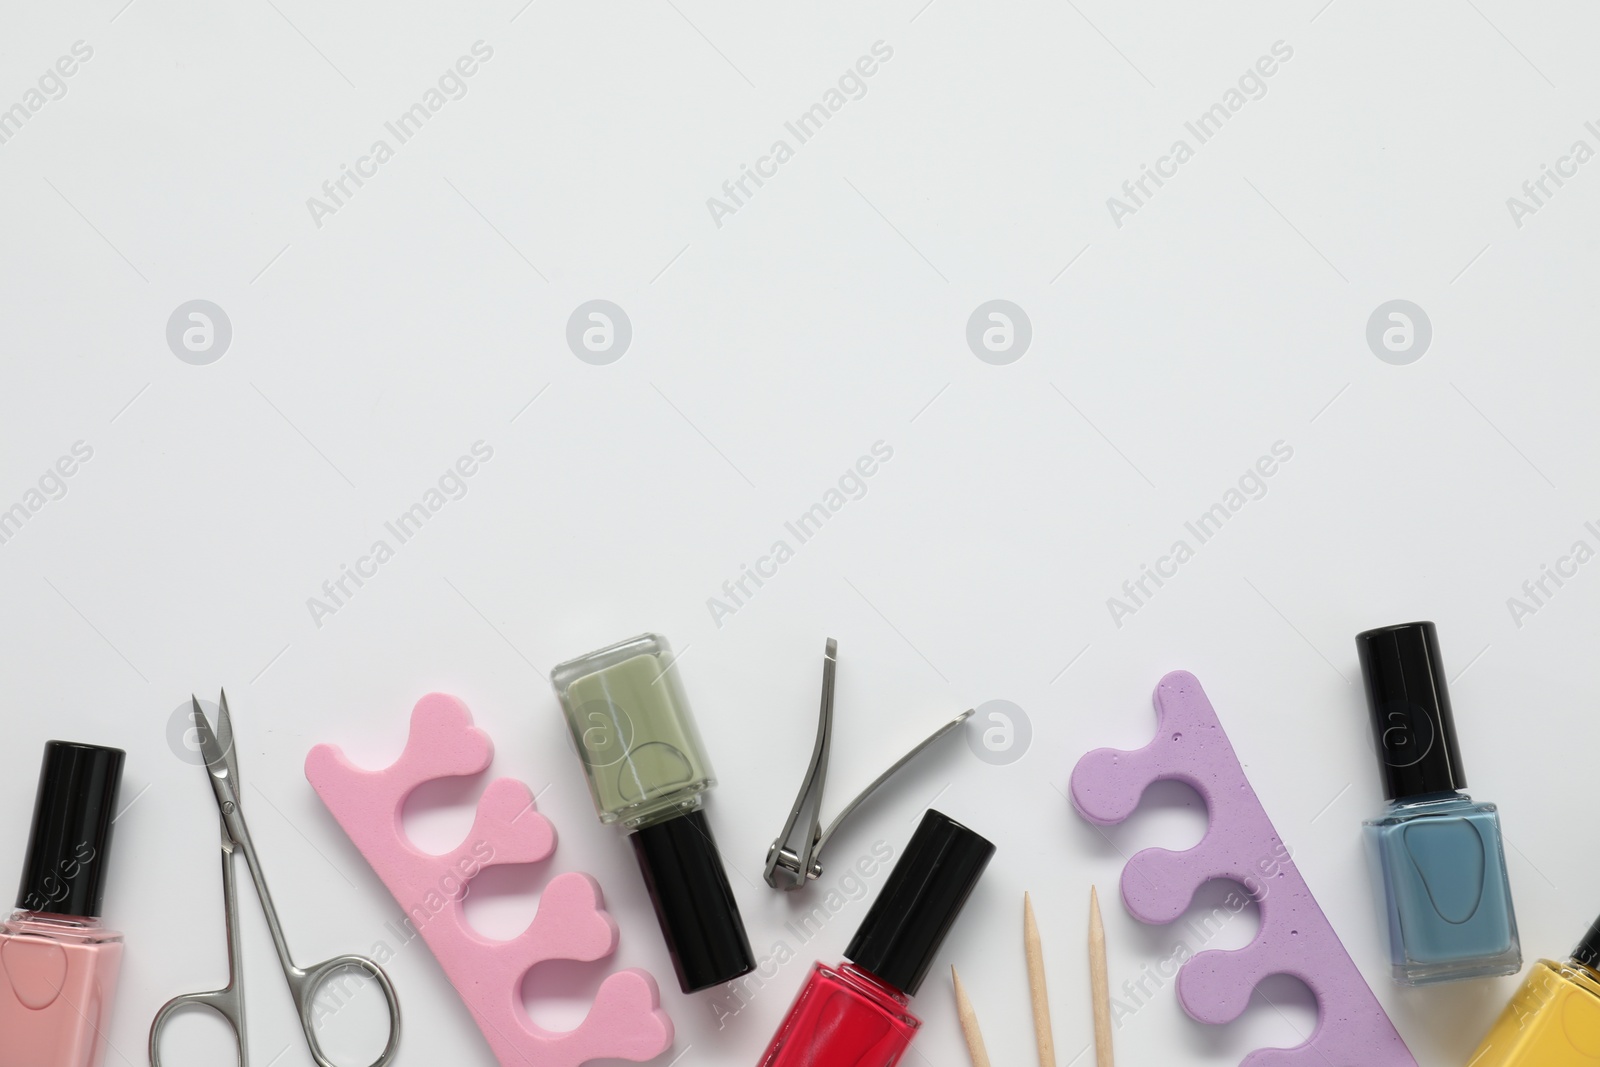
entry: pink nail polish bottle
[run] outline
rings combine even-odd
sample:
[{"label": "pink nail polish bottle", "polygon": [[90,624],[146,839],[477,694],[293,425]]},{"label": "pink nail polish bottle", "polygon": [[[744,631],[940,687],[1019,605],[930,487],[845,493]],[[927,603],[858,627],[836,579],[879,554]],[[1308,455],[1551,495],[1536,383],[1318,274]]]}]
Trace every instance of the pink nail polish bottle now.
[{"label": "pink nail polish bottle", "polygon": [[0,1067],[101,1067],[106,1045],[105,1037],[123,949],[123,935],[102,925],[99,919],[116,801],[125,755],[121,749],[52,740],[46,744],[16,912],[0,925]]}]

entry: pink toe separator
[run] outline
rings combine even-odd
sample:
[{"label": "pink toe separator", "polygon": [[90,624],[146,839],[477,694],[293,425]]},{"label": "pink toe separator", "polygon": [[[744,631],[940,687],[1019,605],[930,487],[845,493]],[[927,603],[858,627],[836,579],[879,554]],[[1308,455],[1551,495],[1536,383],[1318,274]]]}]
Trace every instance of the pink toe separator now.
[{"label": "pink toe separator", "polygon": [[458,698],[436,693],[425,696],[414,706],[406,748],[393,766],[374,772],[355,767],[335,745],[316,745],[307,756],[304,771],[313,788],[415,926],[473,1016],[502,1067],[573,1067],[592,1059],[651,1060],[671,1046],[675,1030],[659,1004],[659,989],[649,973],[631,968],[606,977],[585,1020],[571,1032],[548,1032],[532,1022],[522,1004],[521,984],[530,967],[549,960],[595,961],[615,952],[618,926],[604,909],[600,885],[587,874],[564,872],[545,885],[534,920],[519,936],[502,942],[480,936],[464,922],[461,887],[486,866],[544,860],[555,850],[555,829],[536,809],[528,786],[512,778],[491,781],[481,797],[471,833],[452,852],[435,857],[412,846],[402,827],[402,806],[412,790],[433,779],[481,774],[491,764],[493,745]]},{"label": "pink toe separator", "polygon": [[1292,1049],[1259,1049],[1246,1056],[1240,1067],[1417,1067],[1414,1059],[1318,905],[1253,791],[1209,700],[1194,675],[1180,671],[1163,676],[1153,696],[1159,724],[1155,740],[1139,751],[1096,750],[1081,758],[1071,777],[1070,796],[1080,815],[1099,826],[1122,822],[1134,812],[1148,786],[1163,779],[1184,782],[1202,795],[1210,814],[1207,832],[1197,845],[1183,853],[1154,848],[1139,852],[1127,863],[1122,880],[1122,899],[1132,915],[1144,923],[1169,924],[1186,911],[1200,885],[1214,879],[1232,879],[1245,886],[1259,907],[1260,930],[1252,944],[1234,951],[1203,951],[1182,965],[1176,986],[1185,1012],[1202,1023],[1223,1024],[1241,1016],[1258,982],[1277,973],[1303,980],[1319,1003],[1319,1020],[1307,1042]]}]

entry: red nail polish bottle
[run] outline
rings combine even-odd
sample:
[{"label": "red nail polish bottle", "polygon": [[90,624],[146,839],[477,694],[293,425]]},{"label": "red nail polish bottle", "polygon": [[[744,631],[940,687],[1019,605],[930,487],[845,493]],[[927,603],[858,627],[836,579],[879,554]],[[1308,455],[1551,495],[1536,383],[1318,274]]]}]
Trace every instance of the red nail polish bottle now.
[{"label": "red nail polish bottle", "polygon": [[835,968],[817,963],[759,1063],[759,1067],[894,1067],[922,1024],[906,1007],[928,972],[945,937],[977,883],[996,847],[989,841],[942,813],[929,809],[845,953],[848,961]]}]

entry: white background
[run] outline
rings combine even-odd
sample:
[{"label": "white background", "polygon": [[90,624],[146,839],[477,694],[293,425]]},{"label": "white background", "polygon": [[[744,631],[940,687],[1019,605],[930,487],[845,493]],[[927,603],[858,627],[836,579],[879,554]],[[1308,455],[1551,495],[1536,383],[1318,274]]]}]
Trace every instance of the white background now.
[{"label": "white background", "polygon": [[[94,457],[0,549],[0,637],[8,666],[0,866],[20,865],[41,744],[57,736],[126,747],[129,757],[106,918],[129,936],[109,1063],[142,1063],[149,1018],[169,995],[219,984],[224,970],[214,808],[200,772],[168,747],[170,717],[190,693],[231,693],[252,827],[294,950],[304,960],[371,948],[400,910],[314,797],[300,769],[312,744],[331,740],[371,767],[398,755],[412,702],[433,689],[461,695],[498,745],[493,772],[525,779],[562,836],[552,862],[484,876],[471,897],[473,922],[503,937],[522,927],[552,871],[596,874],[623,931],[616,961],[534,977],[526,991],[536,1020],[573,1026],[609,967],[649,968],[679,1036],[660,1064],[754,1064],[813,958],[836,961],[869,902],[853,902],[805,946],[783,928],[805,903],[765,888],[759,872],[810,754],[824,637],[841,642],[830,812],[931,727],[960,708],[1008,699],[1032,720],[1032,743],[1016,762],[990,766],[956,740],[908,773],[831,846],[836,871],[884,840],[898,850],[930,801],[996,840],[998,855],[914,1006],[928,1020],[908,1063],[963,1065],[947,965],[962,968],[996,1063],[1033,1063],[1019,925],[1024,889],[1040,909],[1061,1064],[1090,1062],[1084,925],[1090,883],[1105,895],[1114,986],[1170,955],[1181,932],[1139,927],[1115,900],[1122,851],[1197,841],[1205,819],[1182,790],[1163,791],[1107,841],[1073,815],[1061,792],[1080,753],[1150,737],[1149,691],[1167,669],[1197,673],[1305,877],[1422,1064],[1465,1063],[1514,979],[1403,993],[1390,985],[1359,849],[1359,822],[1381,806],[1351,637],[1358,629],[1425,616],[1439,623],[1473,795],[1500,803],[1527,957],[1563,956],[1600,908],[1600,866],[1590,825],[1596,565],[1516,625],[1506,602],[1600,518],[1589,428],[1597,392],[1591,319],[1600,163],[1591,163],[1518,227],[1505,202],[1600,118],[1591,9],[1485,0],[1210,5],[829,3],[770,11],[711,0],[351,5],[110,3],[8,6],[0,49],[0,106],[11,106],[80,39],[94,55],[0,150],[1,508],[17,502],[79,440]],[[710,809],[758,955],[786,939],[799,953],[720,1031],[706,998],[679,994],[627,845],[597,824],[544,674],[553,663],[647,629],[670,636],[722,783]],[[1275,982],[1234,1027],[1198,1027],[1165,988],[1118,1030],[1119,1062],[1232,1064],[1259,1044],[1296,1044],[1315,1019],[1304,989]],[[487,1047],[427,952],[412,945],[389,966],[407,1012],[402,1064],[491,1063]],[[1115,226],[1105,203],[1280,40],[1294,56],[1139,212]],[[1147,604],[1116,627],[1106,603],[1279,440],[1294,456]],[[494,57],[320,228],[306,202],[481,39]],[[880,40],[894,57],[720,228],[705,204]],[[880,439],[894,458],[720,628],[706,605]],[[320,627],[307,604],[478,440],[494,458]],[[253,1063],[309,1064],[251,893],[244,894]],[[626,309],[634,341],[611,366],[582,363],[564,341],[568,315],[595,297]],[[1396,297],[1426,309],[1434,339],[1420,362],[1390,366],[1367,348],[1368,315]],[[1026,309],[1033,345],[1007,367],[980,362],[964,339],[972,310],[997,297]],[[190,366],[167,348],[167,317],[193,298],[225,308],[234,339],[218,362]],[[478,784],[430,789],[410,814],[416,841],[441,850],[465,833]],[[223,1031],[203,1016],[173,1031],[169,1062],[217,1062]],[[1215,942],[1246,944],[1251,914]]]}]

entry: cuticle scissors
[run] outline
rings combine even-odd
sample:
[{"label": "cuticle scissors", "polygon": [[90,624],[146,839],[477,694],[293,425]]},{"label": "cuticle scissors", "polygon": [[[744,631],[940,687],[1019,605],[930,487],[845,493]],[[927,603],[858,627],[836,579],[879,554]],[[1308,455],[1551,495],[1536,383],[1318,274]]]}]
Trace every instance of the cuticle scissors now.
[{"label": "cuticle scissors", "polygon": [[389,1037],[381,1055],[368,1067],[386,1067],[396,1055],[401,1032],[399,1004],[389,978],[374,960],[360,955],[339,955],[305,969],[294,965],[240,806],[240,779],[225,691],[221,696],[216,732],[209,725],[197,699],[192,697],[194,725],[220,817],[222,870],[229,980],[222,989],[179,995],[160,1007],[151,1025],[148,1053],[152,1067],[160,1067],[159,1045],[161,1032],[173,1012],[192,1005],[207,1008],[222,1016],[234,1030],[239,1067],[248,1067],[247,1035],[240,966],[238,909],[233,857],[236,851],[242,853],[254,885],[312,1057],[320,1067],[337,1067],[324,1053],[318,1041],[313,1013],[317,994],[335,973],[353,969],[364,972],[378,982],[389,1011]]}]

